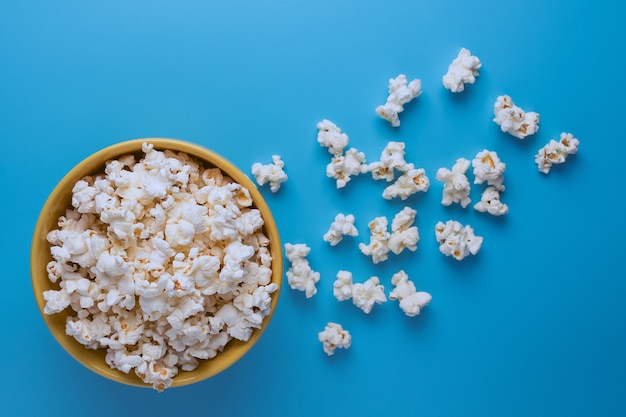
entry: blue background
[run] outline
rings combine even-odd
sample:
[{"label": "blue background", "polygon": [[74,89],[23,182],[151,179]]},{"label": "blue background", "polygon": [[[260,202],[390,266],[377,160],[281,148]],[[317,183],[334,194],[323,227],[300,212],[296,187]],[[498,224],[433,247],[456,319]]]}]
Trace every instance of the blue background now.
[{"label": "blue background", "polygon": [[[0,308],[2,374],[1,415],[125,416],[176,413],[204,416],[343,415],[498,416],[626,416],[626,275],[624,271],[624,131],[624,5],[607,1],[369,1],[108,1],[104,2],[20,0],[0,2],[0,120],[2,199],[0,204],[3,296]],[[162,392],[116,384],[86,370],[61,349],[46,328],[35,303],[30,282],[29,255],[32,232],[41,207],[56,183],[77,163],[98,149],[126,139],[157,136],[183,139],[214,149],[248,173],[253,162],[270,163],[272,153],[282,155],[289,178],[277,194],[261,189],[276,217],[283,242],[309,244],[311,267],[322,274],[317,295],[310,299],[285,285],[276,312],[264,336],[242,360],[211,380]],[[373,163],[389,140],[406,142],[406,160],[426,169],[432,189],[403,202],[381,199],[385,184],[360,175],[340,191],[324,173],[330,155],[316,143],[316,123],[326,117],[348,133],[351,143]],[[470,159],[484,147],[496,151],[507,165],[503,198],[511,212],[503,218],[440,204],[441,186],[434,178],[437,167],[450,167],[459,156]],[[332,297],[332,284],[339,269],[351,270],[357,282],[377,274],[389,293],[391,274],[403,268],[420,289],[431,293],[434,301],[416,318],[405,317],[395,301],[376,306],[370,315]],[[367,223],[376,216],[392,216],[406,205],[416,208],[421,239],[416,252],[406,252],[376,266],[357,250],[358,243],[368,239]],[[479,255],[457,262],[440,254],[434,236],[434,223],[448,218],[471,224],[485,240]],[[542,114],[539,133],[522,141],[502,133],[492,121],[495,97],[508,93],[519,107]],[[401,113],[401,128],[393,129],[373,111],[386,100],[388,79],[402,73],[422,80],[424,93]],[[444,89],[440,79],[461,47],[469,48],[484,64],[476,83],[457,96]],[[533,159],[537,150],[565,130],[581,140],[580,152],[546,176],[538,172]],[[332,248],[321,239],[337,212],[354,213],[360,235]],[[316,337],[328,321],[340,322],[353,336],[353,346],[327,357]],[[471,197],[476,203],[483,187],[474,186]]]}]

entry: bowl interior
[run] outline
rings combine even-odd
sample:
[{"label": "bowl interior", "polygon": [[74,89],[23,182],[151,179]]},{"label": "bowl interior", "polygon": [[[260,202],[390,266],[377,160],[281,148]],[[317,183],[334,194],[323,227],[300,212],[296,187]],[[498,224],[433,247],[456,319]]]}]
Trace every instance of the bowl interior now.
[{"label": "bowl interior", "polygon": [[90,156],[73,168],[55,187],[43,207],[35,228],[31,249],[31,275],[34,294],[40,311],[44,320],[55,338],[68,353],[84,366],[106,378],[133,386],[148,387],[132,371],[128,374],[112,369],[105,363],[105,349],[90,350],[65,334],[65,324],[67,316],[73,311],[69,308],[60,313],[49,315],[43,313],[45,302],[43,292],[50,289],[58,289],[58,285],[51,282],[47,276],[46,265],[51,261],[50,246],[45,237],[52,230],[58,228],[58,219],[71,205],[71,197],[73,185],[84,176],[104,173],[105,162],[129,154],[142,155],[141,148],[144,141],[153,144],[155,149],[162,150],[168,149],[177,152],[184,152],[202,162],[205,167],[218,167],[226,175],[249,190],[253,200],[253,206],[260,210],[265,223],[264,232],[270,241],[270,251],[272,255],[272,281],[279,287],[272,295],[271,312],[264,320],[262,328],[255,329],[250,339],[245,343],[233,338],[215,358],[200,361],[200,365],[195,370],[188,372],[180,371],[174,379],[173,386],[182,386],[206,379],[222,371],[240,359],[256,342],[266,328],[276,307],[281,287],[283,268],[282,249],[276,224],[267,204],[253,182],[239,169],[221,156],[203,147],[180,140],[157,138],[131,140],[113,145]]}]

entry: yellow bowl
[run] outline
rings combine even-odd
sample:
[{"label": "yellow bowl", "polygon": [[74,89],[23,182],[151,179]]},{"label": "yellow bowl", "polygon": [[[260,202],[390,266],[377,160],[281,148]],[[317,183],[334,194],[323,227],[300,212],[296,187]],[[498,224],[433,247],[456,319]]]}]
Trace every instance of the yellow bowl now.
[{"label": "yellow bowl", "polygon": [[234,165],[219,155],[203,147],[179,140],[159,138],[149,138],[131,140],[115,144],[99,151],[82,161],[67,174],[54,189],[43,206],[34,231],[31,249],[31,278],[37,304],[45,322],[56,339],[67,352],[84,366],[102,376],[124,384],[141,387],[150,387],[138,378],[132,371],[128,374],[110,368],[105,361],[105,349],[90,350],[65,333],[65,324],[67,316],[72,312],[69,307],[63,312],[50,315],[44,313],[45,302],[42,292],[52,289],[58,289],[58,285],[51,282],[48,278],[46,267],[51,260],[50,245],[46,239],[47,234],[58,227],[58,219],[71,206],[72,188],[78,180],[88,175],[103,174],[106,162],[128,154],[142,155],[141,149],[144,142],[152,144],[155,149],[183,152],[204,163],[206,167],[216,167],[236,182],[248,189],[253,200],[253,206],[259,209],[264,220],[264,232],[269,239],[269,249],[272,256],[272,280],[279,288],[272,294],[271,313],[265,317],[261,328],[255,329],[249,340],[245,342],[233,339],[214,358],[200,361],[200,365],[193,371],[181,371],[174,379],[173,387],[191,384],[210,378],[232,365],[251,349],[266,328],[276,307],[280,291],[283,271],[282,249],[276,224],[267,204],[253,182]]}]

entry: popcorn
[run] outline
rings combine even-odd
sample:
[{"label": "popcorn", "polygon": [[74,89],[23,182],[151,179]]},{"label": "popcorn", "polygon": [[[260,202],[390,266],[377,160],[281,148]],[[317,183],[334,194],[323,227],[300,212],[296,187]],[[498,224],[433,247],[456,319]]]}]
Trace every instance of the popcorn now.
[{"label": "popcorn", "polygon": [[285,243],[286,256],[292,265],[287,272],[288,283],[292,289],[297,290],[304,291],[307,299],[318,293],[315,284],[320,280],[320,273],[312,270],[306,257],[310,252],[310,248],[305,244],[297,244]]},{"label": "popcorn", "polygon": [[476,157],[472,160],[473,172],[475,179],[474,184],[481,184],[485,182],[489,185],[494,187],[498,191],[504,191],[505,188],[503,184],[504,179],[503,174],[506,168],[506,163],[501,162],[496,152],[490,151],[485,149],[477,154]]},{"label": "popcorn", "polygon": [[343,236],[357,236],[358,232],[355,226],[354,227],[355,218],[353,214],[345,215],[339,212],[336,216],[327,233],[323,235],[323,240],[330,243],[331,247],[337,245],[343,238]]},{"label": "popcorn", "polygon": [[357,149],[351,148],[346,151],[345,155],[335,155],[327,166],[326,169],[326,176],[336,179],[336,188],[343,188],[351,179],[351,177],[367,172],[367,166],[365,156],[363,152],[359,152]]},{"label": "popcorn", "polygon": [[418,292],[413,282],[409,280],[408,275],[402,270],[393,275],[391,281],[394,288],[389,295],[389,300],[399,300],[399,306],[407,316],[412,317],[420,314],[421,309],[428,305],[432,299],[432,297],[429,293],[421,291]]},{"label": "popcorn", "polygon": [[361,309],[368,315],[375,304],[381,304],[387,301],[384,291],[384,286],[380,284],[379,278],[375,276],[371,277],[363,283],[353,283],[352,273],[348,271],[342,270],[337,273],[337,278],[333,284],[333,294],[338,301],[344,301],[352,299],[354,305]]},{"label": "popcorn", "polygon": [[489,186],[484,191],[481,196],[481,201],[475,204],[474,207],[477,211],[482,212],[486,212],[492,215],[498,216],[503,215],[508,213],[508,206],[500,201],[500,193],[494,186]]},{"label": "popcorn", "polygon": [[368,224],[370,232],[370,239],[369,244],[359,243],[359,249],[365,256],[371,256],[374,264],[387,260],[388,256],[389,248],[387,244],[390,236],[390,234],[387,229],[388,227],[388,222],[387,217],[377,217]]},{"label": "popcorn", "polygon": [[386,217],[377,217],[369,223],[370,233],[370,244],[360,243],[359,248],[362,253],[367,256],[371,256],[373,263],[377,264],[388,259],[388,252],[390,251],[397,255],[399,254],[406,248],[412,251],[416,250],[419,239],[419,235],[417,227],[412,225],[415,218],[416,210],[406,207],[395,215],[391,227],[391,234],[387,229],[388,225],[388,221]]},{"label": "popcorn", "polygon": [[258,162],[253,164],[251,170],[256,181],[261,187],[268,182],[270,185],[270,190],[274,193],[278,191],[283,182],[287,181],[288,177],[283,169],[285,165],[284,163],[279,155],[273,155],[272,158],[273,163],[271,164],[264,165]]},{"label": "popcorn", "polygon": [[418,79],[414,80],[407,84],[407,79],[404,74],[400,74],[394,79],[389,79],[389,94],[386,103],[377,107],[375,110],[378,115],[382,118],[389,121],[394,128],[400,126],[399,113],[404,110],[404,105],[421,94],[421,80]]},{"label": "popcorn", "polygon": [[341,348],[346,349],[350,347],[352,339],[350,333],[339,324],[330,322],[326,325],[324,330],[318,333],[319,342],[322,342],[324,351],[329,357],[335,353],[336,348]]},{"label": "popcorn", "polygon": [[479,236],[475,236],[473,228],[468,225],[464,226],[459,222],[449,219],[446,223],[438,222],[435,227],[435,232],[436,238],[439,243],[440,252],[447,256],[451,256],[460,261],[470,254],[474,255],[481,249],[483,238]]},{"label": "popcorn", "polygon": [[564,163],[568,155],[576,154],[578,152],[579,140],[577,139],[570,133],[562,132],[559,141],[552,140],[542,148],[538,152],[535,157],[535,162],[538,166],[538,170],[544,174],[548,174],[553,164],[559,164]]},{"label": "popcorn", "polygon": [[317,138],[318,143],[322,146],[328,148],[328,150],[332,155],[337,156],[341,155],[348,144],[349,140],[348,136],[344,133],[342,133],[341,129],[332,122],[325,119],[317,124],[318,133]]},{"label": "popcorn", "polygon": [[492,120],[501,127],[502,132],[506,132],[520,139],[524,139],[526,136],[535,134],[539,128],[539,114],[534,112],[525,112],[514,104],[511,98],[508,95],[498,96],[494,106],[494,112],[495,118]]},{"label": "popcorn", "polygon": [[463,91],[466,83],[473,84],[476,78],[479,74],[478,70],[482,65],[479,59],[475,56],[473,56],[469,50],[462,47],[458,55],[453,61],[448,68],[448,72],[444,75],[442,80],[444,87],[454,93]]},{"label": "popcorn", "polygon": [[369,164],[367,170],[372,173],[372,178],[376,180],[383,179],[390,183],[395,177],[395,169],[402,171],[408,171],[407,163],[405,160],[405,143],[401,142],[389,141],[381,153],[380,161]]},{"label": "popcorn", "polygon": [[405,200],[410,196],[418,192],[427,192],[430,186],[429,178],[427,177],[423,168],[414,169],[413,164],[409,164],[405,165],[406,171],[392,184],[385,188],[382,195],[385,199],[389,200],[393,198],[399,197],[403,200]]},{"label": "popcorn", "polygon": [[373,276],[362,283],[354,283],[352,287],[352,298],[353,304],[369,315],[375,303],[376,304],[381,304],[387,301],[384,291],[384,286],[380,284],[379,277]]},{"label": "popcorn", "polygon": [[247,190],[214,168],[204,169],[186,154],[155,150],[151,144],[142,145],[143,158],[129,155],[107,163],[103,174],[78,180],[73,189],[72,208],[59,218],[58,227],[47,235],[53,260],[46,267],[49,279],[60,287],[44,292],[44,314],[54,314],[71,308],[66,321],[66,333],[88,348],[106,350],[105,361],[111,367],[126,373],[133,371],[145,383],[160,391],[169,387],[180,370],[190,371],[197,367],[200,360],[214,357],[233,339],[248,340],[254,329],[262,326],[263,319],[270,313],[271,296],[279,287],[271,282],[271,256],[268,249],[269,241],[262,229],[264,223]]},{"label": "popcorn", "polygon": [[451,170],[444,168],[439,168],[436,174],[436,179],[440,181],[444,182],[443,194],[441,202],[444,206],[449,206],[453,203],[459,203],[464,209],[471,201],[469,196],[471,189],[469,181],[465,174],[469,168],[470,162],[463,158],[459,158]]}]

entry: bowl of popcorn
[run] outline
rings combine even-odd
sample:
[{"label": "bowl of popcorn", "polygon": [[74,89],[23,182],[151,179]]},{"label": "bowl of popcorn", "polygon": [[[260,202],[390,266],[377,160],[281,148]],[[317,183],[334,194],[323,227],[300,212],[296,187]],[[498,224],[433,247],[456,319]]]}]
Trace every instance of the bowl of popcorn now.
[{"label": "bowl of popcorn", "polygon": [[200,146],[179,140],[155,138],[125,141],[100,150],[77,165],[56,186],[45,203],[35,227],[31,250],[31,271],[34,294],[44,320],[55,338],[72,357],[97,374],[121,383],[159,390],[195,383],[213,376],[235,363],[254,345],[266,328],[277,304],[283,272],[281,245],[276,225],[268,206],[251,180],[233,164],[217,154]]}]

